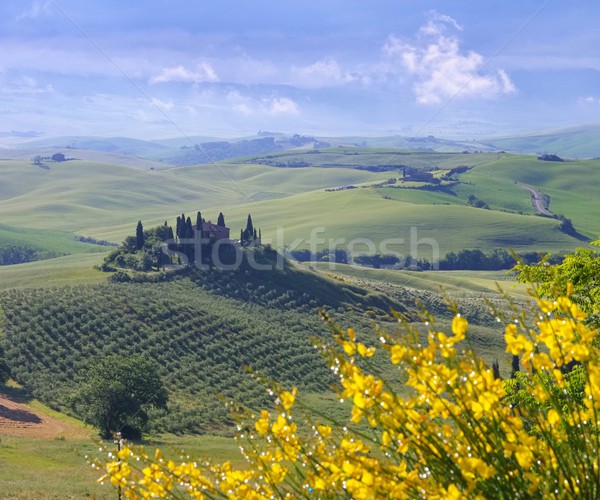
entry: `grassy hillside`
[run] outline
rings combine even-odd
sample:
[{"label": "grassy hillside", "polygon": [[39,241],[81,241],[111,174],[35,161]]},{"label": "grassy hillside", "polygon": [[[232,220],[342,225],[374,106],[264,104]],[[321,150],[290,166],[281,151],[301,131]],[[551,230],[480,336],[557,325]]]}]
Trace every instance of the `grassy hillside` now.
[{"label": "grassy hillside", "polygon": [[594,239],[600,235],[600,221],[596,207],[596,201],[600,195],[600,183],[593,181],[600,176],[600,160],[585,160],[562,162],[550,162],[538,160],[534,157],[526,156],[503,155],[501,158],[485,163],[470,171],[460,175],[461,181],[465,183],[454,190],[459,194],[473,193],[493,206],[514,210],[532,211],[532,207],[527,196],[523,198],[522,189],[517,183],[522,183],[538,188],[541,192],[550,195],[549,209],[555,213],[562,214],[571,219],[578,230],[587,236]]},{"label": "grassy hillside", "polygon": [[120,284],[31,289],[9,289],[0,293],[0,304],[6,316],[5,331],[2,340],[13,377],[36,397],[57,407],[65,406],[92,358],[113,353],[129,354],[143,353],[160,362],[162,376],[172,395],[171,413],[154,415],[155,428],[173,431],[202,431],[226,429],[231,422],[224,406],[215,396],[220,393],[252,405],[267,404],[266,392],[242,369],[246,364],[287,385],[294,384],[308,391],[322,391],[332,382],[327,367],[310,342],[311,335],[328,335],[316,313],[317,307],[324,306],[348,322],[360,325],[367,319],[360,320],[365,309],[380,317],[386,316],[390,306],[404,311],[403,301],[389,299],[381,294],[288,265],[281,271],[198,272],[188,271],[182,276],[171,276],[174,281],[155,283]]},{"label": "grassy hillside", "polygon": [[227,212],[227,207],[241,203],[248,203],[253,207],[265,200],[316,189],[369,181],[373,177],[371,173],[344,169],[303,169],[290,175],[290,171],[255,165],[207,165],[193,168],[160,170],[141,170],[116,165],[86,161],[71,161],[52,165],[50,170],[39,169],[26,161],[5,161],[0,164],[3,180],[0,184],[0,208],[5,223],[21,226],[51,228],[120,242],[131,231],[130,226],[141,218],[144,222],[158,224],[182,211],[191,212],[201,209],[210,218],[209,211],[213,209],[215,218],[220,210]]},{"label": "grassy hillside", "polygon": [[581,127],[574,127],[551,131],[528,134],[516,137],[493,138],[486,141],[502,149],[516,152],[533,154],[550,153],[569,158],[596,158],[600,156],[600,125],[589,125]]},{"label": "grassy hillside", "polygon": [[[593,207],[598,184],[588,181],[598,176],[599,160],[562,163],[542,162],[533,157],[483,153],[467,154],[333,148],[320,152],[292,151],[275,158],[257,157],[252,161],[287,162],[306,161],[318,166],[301,168],[284,168],[248,163],[202,165],[197,167],[145,170],[89,161],[71,161],[52,165],[50,170],[39,169],[25,161],[3,161],[0,165],[5,180],[0,184],[0,208],[5,223],[25,227],[49,228],[120,242],[140,218],[148,228],[168,219],[172,224],[177,213],[193,214],[200,209],[206,218],[214,218],[222,210],[234,237],[250,212],[265,236],[277,244],[278,228],[282,228],[281,244],[310,248],[311,232],[323,227],[319,236],[325,238],[317,247],[322,249],[332,239],[350,241],[357,238],[372,239],[377,253],[386,253],[378,246],[386,238],[404,238],[404,244],[391,249],[406,255],[410,253],[410,229],[416,227],[418,238],[435,238],[442,254],[466,248],[512,247],[518,250],[561,251],[579,246],[581,242],[558,231],[558,221],[536,217],[529,195],[518,183],[534,186],[550,196],[550,210],[572,219],[576,229],[592,239],[600,232],[600,217]],[[473,167],[467,172],[453,175],[455,184],[440,191],[418,191],[419,183],[397,183],[396,187],[366,188],[332,192],[324,189],[351,185],[366,186],[401,176],[401,171],[375,173],[358,169],[364,167],[397,166],[402,163],[420,169],[438,168],[436,176],[462,165]],[[476,209],[466,206],[470,194],[486,202],[492,210]],[[373,252],[372,248],[359,249]]]},{"label": "grassy hillside", "polygon": [[412,151],[405,146],[406,150],[379,148],[340,147],[315,150],[294,150],[240,159],[239,162],[249,162],[277,166],[288,166],[292,167],[303,164],[307,164],[311,166],[356,168],[375,167],[391,169],[400,166],[408,166],[421,169],[440,168],[451,168],[466,164],[477,164],[498,157],[497,153],[475,153],[467,155],[461,152],[446,153],[427,151]]},{"label": "grassy hillside", "polygon": [[439,292],[443,290],[451,297],[455,298],[496,296],[499,288],[513,295],[527,296],[526,285],[515,282],[512,276],[504,271],[429,271],[419,272],[399,270],[376,269],[353,265],[335,264],[321,262],[310,264],[317,270],[347,279],[359,286],[368,283],[379,283],[387,285],[394,285],[424,291]]},{"label": "grassy hillside", "polygon": [[[330,240],[339,240],[337,247],[342,248],[355,240],[354,250],[369,253],[388,253],[393,250],[406,256],[413,253],[411,246],[411,227],[415,232],[414,243],[421,242],[417,247],[417,257],[431,259],[432,253],[431,239],[436,242],[441,255],[464,248],[475,248],[486,249],[511,247],[518,251],[532,249],[554,251],[572,249],[581,243],[557,230],[557,221],[542,217],[474,208],[463,205],[443,205],[426,203],[426,196],[419,204],[383,198],[376,189],[359,189],[348,191],[307,193],[261,203],[258,207],[236,206],[228,210],[228,219],[241,225],[246,214],[251,211],[256,224],[262,228],[264,239],[272,237],[273,245],[280,242],[300,248],[310,248],[312,231],[321,241],[315,240],[318,249],[329,247]],[[381,242],[390,239],[387,248],[381,246]]]},{"label": "grassy hillside", "polygon": [[76,253],[106,252],[107,247],[78,241],[74,236],[64,232],[51,231],[47,229],[35,229],[9,226],[4,224],[0,224],[0,266],[48,259]]},{"label": "grassy hillside", "polygon": [[107,282],[107,274],[94,269],[94,266],[100,265],[106,255],[105,253],[92,254],[78,254],[46,260],[7,266],[0,266],[0,289],[42,287],[57,287],[66,285],[89,284],[98,284]]},{"label": "grassy hillside", "polygon": [[[172,395],[170,413],[158,412],[153,415],[154,428],[177,432],[198,431],[223,431],[231,424],[226,409],[215,395],[219,393],[254,406],[269,404],[265,391],[241,367],[249,365],[286,385],[294,384],[307,392],[321,392],[333,382],[326,365],[312,346],[310,336],[329,336],[315,310],[324,306],[336,320],[363,331],[365,338],[375,343],[376,332],[370,327],[373,319],[392,325],[388,312],[391,307],[412,317],[419,301],[443,319],[451,316],[440,293],[410,289],[392,282],[325,276],[294,265],[287,265],[281,271],[196,272],[190,271],[167,282],[68,286],[59,288],[11,289],[0,292],[0,302],[6,317],[3,345],[14,378],[36,397],[56,407],[68,406],[68,401],[92,358],[117,353],[124,355],[143,353],[158,361],[161,367],[160,373]],[[457,298],[465,315],[475,324],[474,340],[485,357],[502,356],[502,335],[493,329],[494,318],[478,296]],[[486,296],[495,297],[488,289]]]}]

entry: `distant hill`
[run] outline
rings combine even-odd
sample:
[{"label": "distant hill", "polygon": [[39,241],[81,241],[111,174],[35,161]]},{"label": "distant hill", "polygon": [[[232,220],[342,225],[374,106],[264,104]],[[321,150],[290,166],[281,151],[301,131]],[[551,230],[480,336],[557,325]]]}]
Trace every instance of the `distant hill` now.
[{"label": "distant hill", "polygon": [[189,166],[267,154],[298,150],[322,149],[327,147],[380,148],[436,152],[488,152],[495,151],[495,146],[473,141],[461,141],[438,138],[431,135],[410,137],[397,136],[381,137],[316,137],[297,134],[288,134],[260,132],[257,136],[223,139],[196,136],[147,141],[121,137],[62,137],[31,141],[19,144],[16,149],[30,152],[41,149],[89,151],[114,155],[122,155],[141,158],[168,165],[179,166]]},{"label": "distant hill", "polygon": [[490,146],[507,151],[531,154],[555,154],[562,157],[573,158],[600,158],[600,124],[592,125],[574,127],[556,130],[539,132],[523,135],[510,137],[492,138],[486,141]]},{"label": "distant hill", "polygon": [[94,151],[134,156],[147,157],[170,150],[168,146],[151,141],[120,137],[107,137],[68,136],[32,141],[20,144],[19,149],[46,149],[51,148],[56,149],[67,150],[72,149]]}]

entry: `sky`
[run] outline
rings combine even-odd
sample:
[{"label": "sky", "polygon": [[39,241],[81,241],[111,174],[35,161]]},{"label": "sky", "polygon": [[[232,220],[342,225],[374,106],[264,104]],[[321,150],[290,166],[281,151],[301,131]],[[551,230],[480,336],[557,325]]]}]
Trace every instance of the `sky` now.
[{"label": "sky", "polygon": [[253,135],[260,131],[325,136],[433,135],[450,138],[479,139],[600,122],[600,3],[596,0],[488,0],[477,2],[470,0],[272,0],[1,0],[0,15],[0,145],[56,136],[120,136],[148,139],[176,137],[236,137]]}]

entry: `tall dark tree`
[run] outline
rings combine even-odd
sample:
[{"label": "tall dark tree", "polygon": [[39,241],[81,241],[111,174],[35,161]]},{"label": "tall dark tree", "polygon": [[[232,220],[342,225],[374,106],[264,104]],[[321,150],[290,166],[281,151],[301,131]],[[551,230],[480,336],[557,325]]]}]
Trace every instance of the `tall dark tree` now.
[{"label": "tall dark tree", "polygon": [[515,378],[517,373],[520,371],[520,360],[518,355],[514,355],[512,356],[511,365],[511,378]]},{"label": "tall dark tree", "polygon": [[178,239],[179,239],[185,236],[182,235],[183,232],[182,227],[182,222],[180,217],[178,215],[176,223],[176,235]]},{"label": "tall dark tree", "polygon": [[225,227],[225,221],[224,216],[222,212],[220,212],[218,216],[217,226]]},{"label": "tall dark tree", "polygon": [[[0,386],[8,381],[10,375],[10,371],[6,362],[2,345],[0,345]],[[0,308],[0,339],[3,335],[4,319],[5,317],[2,308]]]},{"label": "tall dark tree", "polygon": [[[186,236],[185,236],[188,240],[192,240],[194,237],[192,222],[190,217],[188,217],[185,224],[185,230]],[[195,248],[193,243],[187,243],[185,250],[185,254],[187,255],[190,265],[194,260],[195,252]]]},{"label": "tall dark tree", "polygon": [[249,237],[252,237],[254,230],[252,219],[250,213],[248,216],[246,228]]},{"label": "tall dark tree", "polygon": [[144,239],[144,233],[143,226],[141,220],[139,220],[137,225],[136,232],[136,249],[139,250],[143,247],[145,242]]},{"label": "tall dark tree", "polygon": [[197,212],[196,223],[196,228],[197,230],[201,230],[202,224],[202,219],[201,212],[199,211]]},{"label": "tall dark tree", "polygon": [[185,237],[190,239],[193,238],[193,228],[192,224],[191,219],[189,216],[186,221],[185,230]]},{"label": "tall dark tree", "polygon": [[493,375],[494,379],[501,379],[499,364],[499,362],[497,358],[496,359],[492,364]]}]

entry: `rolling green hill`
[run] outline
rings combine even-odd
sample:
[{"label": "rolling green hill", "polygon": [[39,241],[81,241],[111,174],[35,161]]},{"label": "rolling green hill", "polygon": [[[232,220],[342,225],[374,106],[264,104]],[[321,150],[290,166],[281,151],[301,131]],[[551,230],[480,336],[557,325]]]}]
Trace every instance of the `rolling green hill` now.
[{"label": "rolling green hill", "polygon": [[[574,195],[574,203],[568,206],[568,200],[577,185],[589,186],[586,175],[594,175],[598,162],[558,164],[537,161],[531,157],[490,154],[453,154],[376,151],[351,154],[344,150],[320,154],[288,153],[291,158],[318,159],[317,165],[333,162],[337,167],[280,168],[255,164],[219,164],[160,170],[144,170],[88,161],[72,161],[56,164],[49,170],[39,169],[24,161],[6,161],[0,164],[5,179],[0,188],[0,209],[6,223],[20,226],[49,228],[119,242],[129,233],[137,220],[142,219],[146,227],[171,220],[182,211],[193,213],[200,208],[207,219],[223,210],[234,235],[244,224],[248,213],[252,213],[264,236],[277,244],[278,228],[282,228],[281,244],[309,248],[311,232],[323,228],[319,235],[327,240],[316,246],[322,248],[332,239],[371,239],[380,253],[379,243],[388,238],[404,238],[404,247],[394,249],[405,255],[410,253],[410,230],[415,227],[418,238],[435,238],[441,254],[465,248],[489,249],[509,246],[519,250],[560,251],[574,248],[581,242],[558,231],[556,221],[535,216],[528,194],[515,180],[551,190],[551,207],[573,219],[576,229],[593,238],[598,217],[591,209],[590,193]],[[454,177],[462,182],[442,191],[367,187],[362,189],[328,192],[324,189],[351,185],[368,186],[400,175],[400,171],[375,173],[354,168],[377,163],[390,165],[397,161],[418,168],[438,167],[442,171],[466,164],[474,168]],[[465,206],[469,194],[474,194],[498,210],[482,210]],[[576,177],[560,176],[567,166],[573,172],[580,172]],[[397,184],[402,188],[418,185]]]},{"label": "rolling green hill", "polygon": [[600,125],[587,125],[582,126],[522,135],[515,137],[492,138],[484,142],[492,144],[500,149],[522,153],[536,154],[547,153],[555,154],[569,158],[598,158],[600,154]]},{"label": "rolling green hill", "polygon": [[[13,377],[37,398],[56,408],[68,408],[70,399],[92,358],[112,354],[144,354],[159,362],[161,375],[171,394],[170,413],[158,412],[152,416],[154,429],[175,432],[222,432],[231,425],[226,409],[217,397],[218,393],[253,406],[269,404],[266,392],[242,367],[248,365],[286,385],[296,385],[307,392],[321,393],[333,380],[326,365],[311,343],[310,336],[328,337],[328,332],[316,313],[317,307],[323,307],[338,321],[358,329],[365,340],[375,343],[377,334],[371,325],[373,320],[394,326],[388,313],[390,306],[416,319],[417,302],[423,302],[444,321],[452,316],[440,293],[410,289],[396,283],[385,283],[349,275],[347,279],[319,274],[288,263],[281,271],[196,272],[189,270],[164,282],[92,285],[41,288],[9,289],[0,292],[0,300],[5,316],[3,344]],[[473,342],[485,358],[502,357],[502,334],[495,329],[494,317],[482,302],[480,293],[477,297],[457,297],[459,307],[474,325]],[[493,299],[496,295],[487,290],[484,295]]]},{"label": "rolling green hill", "polygon": [[46,229],[35,229],[9,226],[4,224],[0,224],[0,266],[54,258],[77,253],[106,252],[106,246],[91,244],[79,241],[70,233],[53,231]]}]

